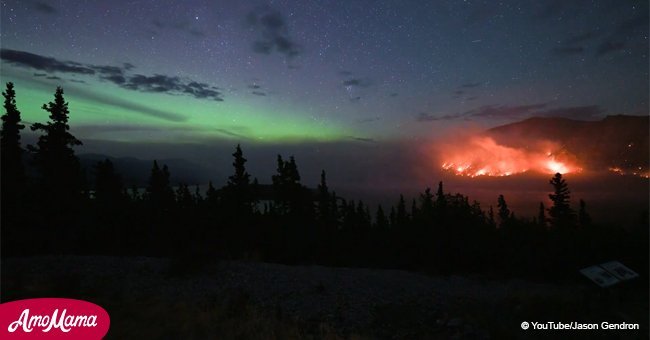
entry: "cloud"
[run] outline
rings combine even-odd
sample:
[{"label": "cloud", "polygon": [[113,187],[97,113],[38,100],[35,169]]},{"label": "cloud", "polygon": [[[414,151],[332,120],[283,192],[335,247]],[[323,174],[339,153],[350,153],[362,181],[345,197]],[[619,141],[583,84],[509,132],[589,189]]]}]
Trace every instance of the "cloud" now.
[{"label": "cloud", "polygon": [[[164,93],[172,95],[188,95],[198,99],[209,99],[217,101],[223,101],[222,94],[218,87],[188,79],[157,74],[150,76],[139,74],[130,75],[126,73],[135,67],[129,63],[123,63],[121,67],[116,66],[83,64],[70,61],[60,61],[56,59],[26,52],[7,49],[0,49],[0,55],[1,59],[17,66],[42,71],[88,75],[92,75],[101,80],[108,81],[123,88],[135,91],[144,92]],[[35,73],[35,76],[44,76],[47,74]]]},{"label": "cloud", "polygon": [[266,93],[258,91],[253,91],[252,94],[259,96],[266,96]]},{"label": "cloud", "polygon": [[37,1],[33,3],[33,6],[36,11],[43,13],[53,15],[51,14],[55,14],[59,11],[56,8],[49,4],[42,2]]},{"label": "cloud", "polygon": [[348,76],[352,76],[353,73],[351,71],[343,70],[341,71],[339,71],[339,75],[342,75],[347,77]]},{"label": "cloud", "polygon": [[46,79],[55,80],[61,80],[61,78],[56,76],[47,76]]},{"label": "cloud", "polygon": [[38,77],[44,77],[48,75],[45,73],[33,73],[33,76]]},{"label": "cloud", "polygon": [[31,68],[37,70],[52,72],[57,72],[79,74],[95,74],[94,70],[82,64],[69,61],[60,61],[56,59],[27,52],[2,48],[4,49],[0,49],[0,58],[9,63],[21,67]]},{"label": "cloud", "polygon": [[350,100],[352,102],[357,102],[361,100],[361,97],[359,96],[355,96],[357,97],[351,97]]},{"label": "cloud", "polygon": [[139,74],[128,77],[124,83],[119,86],[128,89],[142,92],[161,93],[165,93],[175,95],[186,94],[199,99],[211,99],[217,101],[223,101],[221,94],[217,87],[211,86],[208,84],[194,81],[186,82],[175,76],[169,76],[158,74],[151,76],[147,76]]},{"label": "cloud", "polygon": [[256,84],[253,84],[246,86],[250,89],[260,89],[261,87],[261,86]]},{"label": "cloud", "polygon": [[389,96],[392,97],[397,97],[398,95],[398,93],[390,93]]},{"label": "cloud", "polygon": [[250,12],[247,16],[247,22],[250,27],[257,31],[258,35],[257,39],[253,43],[253,51],[262,54],[270,54],[275,51],[286,56],[286,57],[291,58],[298,56],[301,52],[301,46],[294,42],[290,36],[287,24],[281,13],[269,7],[265,7]]}]

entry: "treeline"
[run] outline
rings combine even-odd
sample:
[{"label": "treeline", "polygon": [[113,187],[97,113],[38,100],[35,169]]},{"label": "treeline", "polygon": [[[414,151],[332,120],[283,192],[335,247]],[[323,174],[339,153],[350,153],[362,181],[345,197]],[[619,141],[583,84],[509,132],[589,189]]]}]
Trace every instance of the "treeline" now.
[{"label": "treeline", "polygon": [[[415,199],[408,201],[401,195],[394,206],[372,208],[360,201],[346,200],[328,188],[325,170],[315,191],[302,184],[296,160],[278,155],[276,174],[271,177],[272,185],[260,185],[246,170],[246,159],[239,144],[233,154],[233,172],[226,184],[218,188],[211,183],[205,192],[182,183],[174,188],[170,184],[170,168],[154,161],[146,190],[127,186],[108,158],[93,167],[94,181],[89,184],[72,147],[83,144],[69,132],[69,111],[61,88],[57,88],[53,101],[42,106],[49,115],[48,122],[33,124],[30,129],[42,132],[35,146],[22,147],[20,133],[23,128],[12,83],[8,83],[3,93],[5,113],[2,117],[2,252],[4,256],[62,253],[126,255],[171,256],[197,262],[212,258],[261,260],[273,262],[414,269],[440,273],[468,272],[539,277],[576,275],[577,268],[616,258],[641,272],[648,272],[648,217],[630,230],[615,226],[603,226],[592,221],[582,199],[577,212],[571,208],[569,187],[560,173],[550,180],[552,205],[547,208],[540,202],[538,217],[531,219],[517,217],[509,208],[504,195],[498,196],[498,207],[485,209],[464,195],[445,192],[441,181],[434,193],[428,188]],[[25,170],[25,161],[33,162],[34,173]]]}]

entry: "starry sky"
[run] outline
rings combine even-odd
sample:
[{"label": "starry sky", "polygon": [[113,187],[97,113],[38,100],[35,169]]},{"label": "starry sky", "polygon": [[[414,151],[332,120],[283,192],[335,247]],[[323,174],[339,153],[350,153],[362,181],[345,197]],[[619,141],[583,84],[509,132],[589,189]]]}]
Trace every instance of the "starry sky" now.
[{"label": "starry sky", "polygon": [[56,86],[62,86],[70,103],[72,131],[78,138],[126,142],[178,142],[199,143],[216,140],[250,141],[258,143],[345,142],[368,143],[425,138],[464,124],[493,126],[534,116],[560,116],[581,119],[598,119],[610,114],[648,115],[648,1],[606,1],[270,1],[166,0],[114,1],[1,0],[1,81],[14,81],[24,121],[44,121],[47,115],[38,107],[50,100]]}]

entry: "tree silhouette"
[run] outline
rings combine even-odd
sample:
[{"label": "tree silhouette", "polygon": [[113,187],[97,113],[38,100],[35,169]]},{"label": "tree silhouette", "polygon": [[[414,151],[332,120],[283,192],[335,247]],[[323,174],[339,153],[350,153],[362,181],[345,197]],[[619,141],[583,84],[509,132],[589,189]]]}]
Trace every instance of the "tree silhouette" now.
[{"label": "tree silhouette", "polygon": [[320,178],[320,182],[317,188],[318,192],[318,219],[323,223],[330,225],[334,224],[334,218],[332,212],[332,196],[329,192],[326,180],[326,174],[324,170],[322,170]]},{"label": "tree silhouette", "polygon": [[396,216],[396,221],[395,219],[396,224],[402,227],[406,226],[406,225],[408,221],[408,216],[406,210],[406,205],[404,197],[401,193],[400,197],[398,202]]},{"label": "tree silhouette", "polygon": [[240,145],[238,144],[235,151],[232,155],[234,157],[233,166],[235,171],[233,175],[229,176],[227,184],[223,191],[223,200],[224,210],[227,216],[231,218],[244,219],[250,217],[252,213],[255,201],[252,187],[250,183],[250,177],[245,168],[246,158],[243,157],[243,153]]},{"label": "tree silhouette", "polygon": [[46,124],[36,123],[31,126],[32,131],[41,130],[44,134],[40,136],[36,147],[31,145],[27,147],[34,153],[34,157],[43,177],[44,192],[66,199],[70,199],[79,196],[82,182],[79,160],[74,153],[73,146],[82,145],[80,141],[68,132],[70,128],[68,124],[69,115],[68,104],[63,97],[64,93],[62,87],[57,87],[54,97],[54,101],[43,105],[42,109],[48,112],[50,120]]},{"label": "tree silhouette", "polygon": [[235,151],[232,155],[234,158],[233,166],[236,172],[228,178],[228,186],[235,187],[241,187],[249,185],[250,179],[250,175],[246,172],[245,165],[247,159],[243,157],[243,153],[240,144],[238,144]]},{"label": "tree silhouette", "polygon": [[496,224],[493,207],[491,205],[489,208],[487,220],[487,224],[492,228],[496,228]]},{"label": "tree silhouette", "polygon": [[6,90],[3,92],[5,113],[2,117],[2,129],[0,132],[0,159],[2,178],[1,186],[4,200],[13,200],[20,187],[24,181],[25,175],[22,159],[24,151],[21,145],[21,139],[20,132],[25,126],[21,124],[21,114],[16,105],[14,86],[10,81],[6,85]]},{"label": "tree silhouette", "polygon": [[306,218],[313,214],[313,210],[312,199],[309,191],[300,184],[300,177],[294,157],[292,155],[289,161],[284,161],[280,154],[277,157],[277,174],[272,176],[273,187],[275,196],[273,210],[280,215],[293,215],[302,219]]},{"label": "tree silhouette", "polygon": [[380,230],[384,230],[388,229],[389,223],[389,222],[387,218],[381,205],[378,205],[377,211],[376,214],[376,227]]},{"label": "tree silhouette", "polygon": [[550,217],[549,219],[551,224],[554,228],[566,228],[575,225],[575,213],[570,207],[570,191],[566,182],[560,173],[556,173],[554,177],[548,182],[553,186],[554,192],[548,196],[554,204],[548,209]]},{"label": "tree silhouette", "polygon": [[161,211],[169,210],[174,201],[174,193],[170,186],[169,178],[170,174],[167,165],[163,165],[161,170],[156,160],[154,160],[151,172],[147,189],[147,198],[153,208],[158,211],[163,210]]}]

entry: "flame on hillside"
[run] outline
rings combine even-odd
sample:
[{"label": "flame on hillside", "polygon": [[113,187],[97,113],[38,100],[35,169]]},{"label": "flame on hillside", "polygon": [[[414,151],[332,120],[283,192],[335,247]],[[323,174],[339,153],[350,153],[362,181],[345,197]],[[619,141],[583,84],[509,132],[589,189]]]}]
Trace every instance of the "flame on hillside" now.
[{"label": "flame on hillside", "polygon": [[555,143],[547,142],[541,142],[531,148],[514,148],[498,144],[493,138],[481,136],[475,136],[469,138],[466,142],[455,145],[448,145],[440,150],[440,155],[442,162],[441,167],[445,170],[450,171],[459,176],[475,177],[480,176],[507,176],[529,172],[535,172],[544,174],[567,173],[580,173],[582,169],[575,158]]}]

